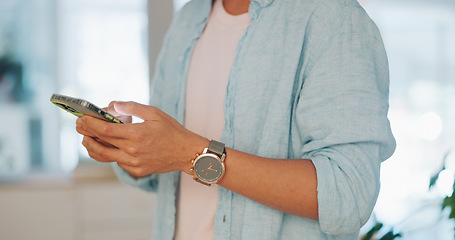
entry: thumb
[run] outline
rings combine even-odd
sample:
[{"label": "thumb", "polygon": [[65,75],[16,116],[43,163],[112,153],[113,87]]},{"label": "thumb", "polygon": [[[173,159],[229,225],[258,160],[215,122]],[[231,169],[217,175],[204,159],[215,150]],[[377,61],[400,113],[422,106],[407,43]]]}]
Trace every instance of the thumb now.
[{"label": "thumb", "polygon": [[130,101],[131,102],[121,102],[119,101],[114,103],[114,107],[115,111],[123,115],[132,116],[138,117],[146,121],[149,117],[150,106],[145,105]]}]

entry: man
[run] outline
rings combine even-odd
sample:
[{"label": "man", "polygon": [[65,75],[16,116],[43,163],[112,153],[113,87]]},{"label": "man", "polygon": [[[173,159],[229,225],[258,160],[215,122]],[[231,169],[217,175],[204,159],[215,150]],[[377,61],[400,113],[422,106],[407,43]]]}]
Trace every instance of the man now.
[{"label": "man", "polygon": [[[98,161],[118,163],[115,169],[122,181],[145,190],[158,192],[157,214],[154,229],[154,239],[321,239],[356,239],[360,228],[369,218],[378,194],[380,164],[392,154],[395,146],[387,118],[388,104],[388,71],[387,60],[380,35],[376,27],[356,1],[314,0],[216,0],[193,0],[184,7],[175,18],[166,37],[153,80],[151,107],[131,102],[112,102],[107,110],[127,121],[130,115],[142,118],[145,122],[137,124],[111,124],[86,116],[77,121],[77,131],[85,136],[83,143],[91,156]],[[235,21],[243,15],[249,17],[224,29],[224,25]],[[225,42],[217,34],[231,34],[234,38]],[[192,188],[186,177],[191,175],[196,185],[204,188]],[[233,17],[219,20],[220,11]],[[194,218],[187,218],[190,209],[197,214]],[[215,185],[214,191],[209,190],[205,185]],[[223,52],[224,46],[231,46],[231,50]],[[215,123],[214,131],[209,129]]]}]

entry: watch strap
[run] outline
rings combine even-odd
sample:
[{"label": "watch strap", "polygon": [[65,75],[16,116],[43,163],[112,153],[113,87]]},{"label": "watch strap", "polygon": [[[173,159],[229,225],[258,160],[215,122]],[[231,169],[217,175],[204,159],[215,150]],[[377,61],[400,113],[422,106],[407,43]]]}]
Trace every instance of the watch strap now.
[{"label": "watch strap", "polygon": [[196,177],[192,179],[196,180],[195,181],[202,184],[210,187],[214,185],[214,184],[207,183],[200,180]]},{"label": "watch strap", "polygon": [[225,152],[225,144],[222,143],[214,140],[211,140],[209,145],[208,150],[209,151],[216,154],[221,157]]}]

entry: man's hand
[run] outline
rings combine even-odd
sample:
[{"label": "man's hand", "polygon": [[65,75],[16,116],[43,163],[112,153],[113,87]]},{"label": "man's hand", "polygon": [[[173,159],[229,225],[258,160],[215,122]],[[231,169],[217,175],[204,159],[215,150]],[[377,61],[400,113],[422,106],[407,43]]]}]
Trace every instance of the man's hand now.
[{"label": "man's hand", "polygon": [[[92,117],[86,116],[80,117],[77,121],[76,129],[79,133],[84,135],[83,144],[91,157],[100,162],[115,162],[134,177],[141,177],[156,173],[164,173],[179,170],[189,173],[192,167],[191,162],[195,155],[208,145],[208,140],[186,129],[174,119],[156,107],[143,105],[133,102],[112,102],[106,110],[126,123],[126,124],[109,123]],[[131,116],[137,116],[145,121],[141,123],[131,123]]]},{"label": "man's hand", "polygon": [[[123,124],[111,123],[88,116],[80,117],[77,121],[77,131],[85,136],[83,142],[91,157],[98,161],[105,162],[115,162],[134,177],[141,177],[156,173],[162,173],[174,171],[184,171],[192,176],[192,167],[191,160],[195,158],[195,154],[200,152],[209,145],[209,140],[187,130],[174,119],[157,108],[132,102],[115,102],[110,105],[110,113],[120,117],[135,116],[141,118],[145,122]],[[238,151],[230,148],[226,148],[226,163],[229,169],[218,184],[223,187],[267,206],[287,213],[312,219],[318,220],[317,177],[315,168],[311,160],[305,159],[275,159],[262,157]]]}]

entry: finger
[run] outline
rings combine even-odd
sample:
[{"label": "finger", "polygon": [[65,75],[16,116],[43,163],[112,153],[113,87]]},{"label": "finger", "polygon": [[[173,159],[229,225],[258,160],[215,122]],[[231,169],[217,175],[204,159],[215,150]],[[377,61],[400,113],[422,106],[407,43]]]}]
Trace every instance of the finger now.
[{"label": "finger", "polygon": [[98,138],[95,138],[93,139],[105,146],[109,148],[118,148],[114,145],[109,143]]},{"label": "finger", "polygon": [[[81,119],[78,119],[76,128],[77,132],[85,136],[88,136],[95,139],[97,141],[107,147],[114,148],[123,148],[127,153],[131,147],[131,139],[134,138],[134,134],[127,135],[123,138],[116,136],[109,136],[109,130],[105,128],[101,127],[95,128],[97,127],[91,127],[96,130],[93,130],[87,126],[87,122],[86,124],[84,118],[81,117]],[[109,127],[120,127],[120,126],[124,127],[124,125],[108,123]],[[100,121],[103,125],[104,121],[94,118],[95,122]],[[134,127],[134,125],[128,124],[130,127]],[[92,117],[87,117],[90,118]]]},{"label": "finger", "polygon": [[144,120],[152,120],[156,118],[156,114],[160,111],[156,108],[151,106],[141,104],[134,102],[114,102],[114,107],[115,111],[123,115],[132,116],[138,117]]},{"label": "finger", "polygon": [[76,121],[76,131],[80,134],[85,136],[96,137],[96,135],[94,133],[90,132],[85,128],[83,124],[84,124],[80,118],[79,117]]},{"label": "finger", "polygon": [[116,101],[111,101],[106,109],[106,111],[107,111],[112,114],[115,115],[121,115],[115,110],[114,105]]},{"label": "finger", "polygon": [[117,161],[117,165],[129,173],[132,177],[137,178],[143,177],[149,175],[151,174],[145,172],[142,168],[136,167],[131,166],[123,163],[118,163]]},{"label": "finger", "polygon": [[87,150],[88,152],[90,157],[98,161],[103,162],[123,162],[127,157],[122,151],[116,148],[112,148],[104,146],[104,145],[92,138],[85,135],[82,143]]},{"label": "finger", "polygon": [[120,120],[125,123],[131,123],[132,121],[132,116],[128,115],[122,115],[121,113],[117,112],[114,106],[114,104],[118,101],[113,101],[111,102],[110,102],[108,107],[104,109],[106,110],[106,111],[114,116]]},{"label": "finger", "polygon": [[94,137],[97,137],[101,139],[106,140],[106,138],[127,138],[129,135],[129,130],[132,125],[130,124],[124,124],[112,123],[108,122],[89,116],[83,116],[78,119],[78,125],[77,129],[79,129],[81,133],[88,133],[87,135]]},{"label": "finger", "polygon": [[76,131],[80,134],[84,136],[86,136],[90,137],[107,147],[116,148],[117,148],[116,146],[97,137],[95,134],[85,130],[84,129],[82,126],[81,120],[79,118],[76,122]]},{"label": "finger", "polygon": [[95,160],[101,162],[113,162],[113,160],[110,160],[106,158],[99,153],[99,149],[100,147],[96,145],[102,145],[94,139],[90,137],[86,136],[84,136],[82,143],[83,145],[86,149],[90,157]]}]

